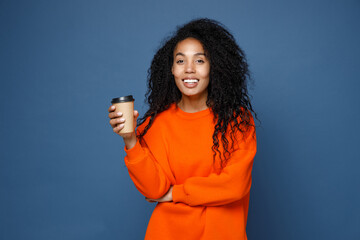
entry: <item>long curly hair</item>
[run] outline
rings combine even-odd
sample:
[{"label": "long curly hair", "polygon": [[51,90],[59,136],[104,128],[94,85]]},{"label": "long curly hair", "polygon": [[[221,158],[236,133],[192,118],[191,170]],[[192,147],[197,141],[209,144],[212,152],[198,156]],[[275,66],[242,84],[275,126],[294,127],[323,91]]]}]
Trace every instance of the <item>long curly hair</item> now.
[{"label": "long curly hair", "polygon": [[[152,125],[157,115],[166,110],[174,103],[178,103],[181,99],[182,95],[176,85],[171,70],[173,63],[173,53],[176,46],[179,42],[187,38],[195,38],[201,42],[210,62],[210,73],[208,89],[208,94],[206,104],[212,111],[215,125],[212,137],[213,141],[212,152],[213,150],[213,162],[218,152],[220,159],[220,164],[221,168],[226,165],[234,145],[236,131],[245,132],[251,127],[255,127],[252,121],[251,112],[257,117],[251,104],[247,86],[250,75],[245,55],[243,51],[237,44],[231,33],[220,23],[214,20],[203,18],[193,20],[177,29],[173,36],[165,39],[161,46],[154,56],[150,67],[148,71],[148,90],[146,94],[147,101],[149,108],[142,118],[139,119],[138,125],[142,124],[149,118],[148,123],[143,130],[138,136],[140,141]],[[219,149],[221,143],[223,150]]]}]

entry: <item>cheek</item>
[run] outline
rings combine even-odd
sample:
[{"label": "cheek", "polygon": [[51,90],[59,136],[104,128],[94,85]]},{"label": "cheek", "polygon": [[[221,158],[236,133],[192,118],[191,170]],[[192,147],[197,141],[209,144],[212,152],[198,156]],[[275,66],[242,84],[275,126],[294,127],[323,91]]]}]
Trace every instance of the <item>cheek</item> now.
[{"label": "cheek", "polygon": [[175,78],[179,76],[180,75],[180,71],[177,67],[173,67],[172,70],[172,74],[173,74]]},{"label": "cheek", "polygon": [[203,66],[203,67],[199,69],[198,74],[204,78],[205,78],[209,77],[210,73],[210,66]]},{"label": "cheek", "polygon": [[205,72],[206,72],[206,74],[209,78],[210,72],[210,66],[208,66]]}]

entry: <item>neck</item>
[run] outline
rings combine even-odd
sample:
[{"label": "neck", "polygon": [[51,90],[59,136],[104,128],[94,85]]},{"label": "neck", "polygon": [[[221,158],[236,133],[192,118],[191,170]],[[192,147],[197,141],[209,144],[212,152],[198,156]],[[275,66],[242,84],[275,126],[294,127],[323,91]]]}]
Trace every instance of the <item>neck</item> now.
[{"label": "neck", "polygon": [[192,113],[201,111],[207,109],[208,107],[206,104],[207,95],[206,97],[202,96],[203,97],[195,96],[184,96],[183,94],[182,98],[178,104],[177,104],[179,108],[185,112]]}]

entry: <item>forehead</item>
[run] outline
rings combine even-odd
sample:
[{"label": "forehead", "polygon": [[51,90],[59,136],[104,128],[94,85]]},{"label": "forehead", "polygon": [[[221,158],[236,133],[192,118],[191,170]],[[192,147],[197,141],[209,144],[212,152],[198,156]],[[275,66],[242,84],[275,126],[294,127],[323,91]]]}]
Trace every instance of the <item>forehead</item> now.
[{"label": "forehead", "polygon": [[176,46],[174,50],[174,54],[175,54],[180,52],[185,54],[186,53],[191,54],[200,53],[204,53],[204,49],[201,42],[198,40],[194,38],[188,38],[179,42]]}]

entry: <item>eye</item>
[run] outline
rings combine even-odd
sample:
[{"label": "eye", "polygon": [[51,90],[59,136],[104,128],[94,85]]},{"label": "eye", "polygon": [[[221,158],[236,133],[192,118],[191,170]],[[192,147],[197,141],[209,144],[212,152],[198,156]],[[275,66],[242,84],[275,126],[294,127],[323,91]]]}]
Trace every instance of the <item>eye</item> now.
[{"label": "eye", "polygon": [[197,59],[199,60],[196,60],[196,62],[201,63],[205,63],[205,61],[201,59]]},{"label": "eye", "polygon": [[180,64],[184,62],[182,59],[180,59],[175,62],[178,64]]}]

